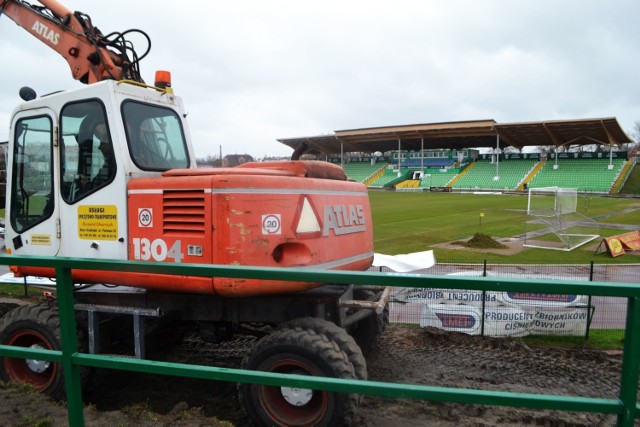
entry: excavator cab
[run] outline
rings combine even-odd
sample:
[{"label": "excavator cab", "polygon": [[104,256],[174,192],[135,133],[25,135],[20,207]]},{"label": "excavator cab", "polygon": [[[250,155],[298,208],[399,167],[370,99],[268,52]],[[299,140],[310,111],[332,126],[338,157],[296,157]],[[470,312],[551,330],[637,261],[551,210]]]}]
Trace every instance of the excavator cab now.
[{"label": "excavator cab", "polygon": [[[127,188],[130,182],[138,178],[155,178],[172,169],[187,169],[195,167],[194,155],[189,140],[189,135],[183,120],[184,112],[180,98],[153,87],[108,80],[75,90],[61,92],[27,100],[14,112],[11,148],[8,185],[10,206],[9,236],[16,239],[13,249],[26,254],[73,256],[86,255],[88,250],[96,258],[127,259],[129,250],[127,243]],[[109,212],[110,222],[91,218],[94,212]]]}]

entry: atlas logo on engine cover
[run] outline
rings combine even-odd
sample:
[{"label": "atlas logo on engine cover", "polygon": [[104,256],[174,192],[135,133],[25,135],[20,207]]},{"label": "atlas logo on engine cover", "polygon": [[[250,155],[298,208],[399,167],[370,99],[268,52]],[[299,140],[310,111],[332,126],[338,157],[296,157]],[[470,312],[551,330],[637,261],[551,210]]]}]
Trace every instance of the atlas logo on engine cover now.
[{"label": "atlas logo on engine cover", "polygon": [[326,205],[324,211],[324,218],[322,236],[328,236],[331,229],[335,235],[341,235],[353,233],[362,232],[366,230],[365,217],[364,209],[362,205]]}]

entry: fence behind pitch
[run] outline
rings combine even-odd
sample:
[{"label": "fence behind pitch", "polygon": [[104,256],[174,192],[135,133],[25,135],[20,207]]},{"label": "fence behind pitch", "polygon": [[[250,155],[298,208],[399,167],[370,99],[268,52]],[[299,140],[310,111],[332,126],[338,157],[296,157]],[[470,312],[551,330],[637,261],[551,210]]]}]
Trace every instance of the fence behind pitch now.
[{"label": "fence behind pitch", "polygon": [[[523,293],[513,292],[508,289],[501,291],[453,290],[434,287],[415,289],[395,288],[390,307],[390,322],[418,324],[423,327],[431,327],[477,335],[505,336],[546,335],[568,335],[587,336],[591,329],[625,329],[626,298],[604,297],[592,297],[585,295],[563,295],[527,292]],[[440,263],[431,268],[419,271],[418,273],[432,275],[445,275],[518,279],[539,279],[553,281],[571,280],[586,281],[636,283],[640,274],[640,264],[585,264],[563,265],[535,264],[485,264]],[[382,267],[381,271],[390,271]]]}]

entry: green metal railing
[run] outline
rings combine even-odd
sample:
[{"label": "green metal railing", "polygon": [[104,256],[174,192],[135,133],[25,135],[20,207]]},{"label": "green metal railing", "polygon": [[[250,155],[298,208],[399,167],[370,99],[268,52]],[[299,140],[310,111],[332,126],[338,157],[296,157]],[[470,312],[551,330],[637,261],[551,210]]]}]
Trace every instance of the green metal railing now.
[{"label": "green metal railing", "polygon": [[[0,264],[47,267],[55,267],[62,345],[61,351],[35,349],[0,345],[0,355],[51,361],[61,363],[64,370],[69,426],[84,426],[83,407],[79,368],[83,366],[124,370],[155,374],[267,385],[295,387],[398,398],[407,398],[475,404],[616,414],[618,426],[632,426],[640,408],[637,402],[638,379],[640,356],[640,284],[592,282],[526,280],[455,276],[444,276],[365,272],[325,271],[297,268],[287,269],[210,265],[203,265],[104,260],[90,260],[73,258],[0,256]],[[135,359],[79,353],[77,347],[73,287],[70,271],[74,269],[103,270],[273,280],[288,280],[345,284],[425,288],[430,287],[495,291],[510,291],[592,295],[628,298],[626,327],[620,389],[617,399],[592,398],[558,395],[505,392],[354,380],[273,373]]]}]

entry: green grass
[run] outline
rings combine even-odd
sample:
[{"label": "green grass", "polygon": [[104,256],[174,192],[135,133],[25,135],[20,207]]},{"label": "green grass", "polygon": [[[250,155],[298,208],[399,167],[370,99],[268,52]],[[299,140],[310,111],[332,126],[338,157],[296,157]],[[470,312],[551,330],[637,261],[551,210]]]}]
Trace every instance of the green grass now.
[{"label": "green grass", "polygon": [[[524,195],[481,195],[454,193],[432,193],[428,192],[414,193],[382,191],[369,191],[372,209],[374,232],[374,248],[378,253],[395,254],[415,252],[433,249],[437,262],[466,262],[479,263],[485,260],[489,262],[570,264],[595,262],[602,263],[630,263],[638,260],[621,257],[613,258],[607,254],[595,255],[591,244],[569,252],[532,248],[526,248],[518,254],[506,255],[455,249],[431,248],[432,245],[469,238],[478,232],[497,238],[517,236],[525,232],[524,221],[528,198]],[[595,217],[615,213],[628,208],[639,208],[640,201],[632,199],[591,196],[579,196],[577,212],[589,217]],[[601,235],[606,236],[624,233],[625,230],[609,230],[601,228]],[[537,226],[527,225],[527,231],[534,231]],[[621,222],[627,224],[627,214],[623,214]],[[617,214],[606,220],[614,223]],[[640,211],[635,211],[636,216],[640,215]]]},{"label": "green grass", "polygon": [[535,335],[523,337],[522,339],[524,343],[531,347],[551,347],[574,348],[584,348],[598,350],[623,350],[624,330],[604,329],[593,329],[589,331],[589,337],[586,341],[584,337],[574,336],[543,336]]},{"label": "green grass", "polygon": [[[35,302],[43,301],[45,299],[44,294],[45,289],[40,288],[32,286],[27,286],[27,291],[25,295],[25,286],[21,284],[0,284],[0,296],[5,297],[13,298]],[[55,296],[55,289],[52,288],[50,291]]]},{"label": "green grass", "polygon": [[[633,212],[631,212],[624,214],[619,214],[612,217],[602,219],[600,222],[605,223],[612,223],[632,225],[638,225],[640,222],[640,214],[637,210]],[[640,208],[640,200],[637,200],[636,206]]]},{"label": "green grass", "polygon": [[522,231],[522,223],[524,216],[525,198],[514,196],[474,196],[463,194],[425,193],[401,193],[382,191],[370,191],[370,198],[373,211],[374,235],[374,244],[377,251],[385,253],[396,253],[421,251],[433,244],[466,238],[479,231],[492,236],[510,236]]}]

